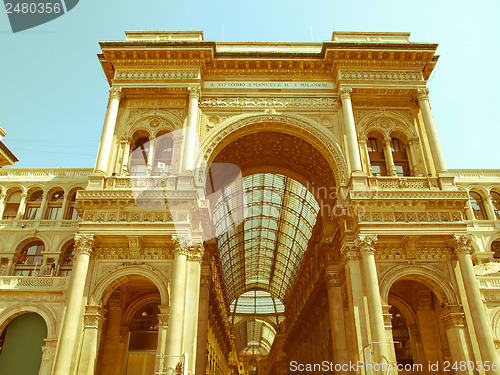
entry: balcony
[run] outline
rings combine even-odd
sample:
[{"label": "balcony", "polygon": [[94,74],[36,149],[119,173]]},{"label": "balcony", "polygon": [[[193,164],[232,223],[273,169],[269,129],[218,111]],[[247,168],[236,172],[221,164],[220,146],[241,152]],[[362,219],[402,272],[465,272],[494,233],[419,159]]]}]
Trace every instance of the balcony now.
[{"label": "balcony", "polygon": [[76,229],[78,226],[80,220],[27,220],[23,219],[19,220],[15,220],[15,218],[5,218],[0,221],[0,229],[3,228],[16,227],[34,229],[44,229],[48,228],[53,229],[62,229],[71,228]]},{"label": "balcony", "polygon": [[51,178],[57,177],[74,178],[82,178],[87,179],[93,169],[65,169],[61,168],[49,169],[26,169],[6,168],[2,168],[0,171],[0,177],[22,177],[23,179],[28,178],[39,178],[44,179],[48,177]]},{"label": "balcony", "polygon": [[5,291],[9,290],[18,291],[44,291],[46,292],[63,291],[67,289],[69,282],[69,277],[43,277],[37,276],[33,277],[29,276],[0,276],[0,291]]},{"label": "balcony", "polygon": [[380,190],[400,190],[404,189],[413,190],[425,190],[438,189],[438,184],[436,178],[421,177],[399,176],[394,177],[382,176],[372,176],[368,178],[368,183],[370,188],[376,188]]}]

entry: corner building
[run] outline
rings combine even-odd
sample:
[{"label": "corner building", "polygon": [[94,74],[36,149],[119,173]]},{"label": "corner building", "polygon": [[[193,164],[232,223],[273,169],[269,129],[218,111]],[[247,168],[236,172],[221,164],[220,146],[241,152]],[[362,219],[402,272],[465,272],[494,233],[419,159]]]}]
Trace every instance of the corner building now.
[{"label": "corner building", "polygon": [[[65,375],[240,374],[258,375],[313,374],[396,374],[432,374],[499,374],[500,290],[500,170],[447,170],[428,98],[427,81],[437,61],[436,44],[410,43],[409,33],[334,32],[330,43],[265,43],[204,41],[202,31],[126,32],[126,41],[101,42],[100,62],[111,88],[95,168],[89,170],[0,168],[0,373]],[[363,366],[341,367],[359,361]]]}]

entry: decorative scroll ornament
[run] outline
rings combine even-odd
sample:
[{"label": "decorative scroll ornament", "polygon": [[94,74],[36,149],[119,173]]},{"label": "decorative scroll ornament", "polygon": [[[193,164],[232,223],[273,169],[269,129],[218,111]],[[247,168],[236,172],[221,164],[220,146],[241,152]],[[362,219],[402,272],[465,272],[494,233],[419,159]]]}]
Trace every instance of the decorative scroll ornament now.
[{"label": "decorative scroll ornament", "polygon": [[164,328],[168,328],[169,316],[169,314],[158,314],[158,321],[159,326],[163,327]]},{"label": "decorative scroll ornament", "polygon": [[444,309],[440,311],[441,317],[442,322],[444,323],[445,329],[456,327],[465,327],[466,323],[465,319],[465,315],[463,312],[462,306],[457,305],[455,306],[448,306]]},{"label": "decorative scroll ornament", "polygon": [[416,96],[417,100],[428,100],[429,89],[425,88],[415,90],[417,91]]},{"label": "decorative scroll ornament", "polygon": [[350,95],[352,91],[352,88],[348,87],[344,87],[339,89],[339,92],[341,100],[350,99]]},{"label": "decorative scroll ornament", "polygon": [[105,320],[106,320],[104,316],[107,311],[102,306],[96,305],[86,305],[86,311],[84,317],[84,324],[86,328],[93,328],[102,329],[103,324]]},{"label": "decorative scroll ornament", "polygon": [[89,255],[92,253],[94,246],[94,234],[75,234],[75,252],[76,254],[81,253]]},{"label": "decorative scroll ornament", "polygon": [[122,93],[122,88],[120,87],[111,87],[109,90],[109,98],[111,99],[115,99],[120,100]]},{"label": "decorative scroll ornament", "polygon": [[467,235],[459,235],[455,234],[452,239],[451,242],[452,245],[456,254],[471,254],[472,250],[471,238]]},{"label": "decorative scroll ornament", "polygon": [[355,241],[354,245],[359,251],[362,255],[367,254],[374,254],[375,252],[375,248],[374,246],[377,240],[377,235],[360,235]]}]

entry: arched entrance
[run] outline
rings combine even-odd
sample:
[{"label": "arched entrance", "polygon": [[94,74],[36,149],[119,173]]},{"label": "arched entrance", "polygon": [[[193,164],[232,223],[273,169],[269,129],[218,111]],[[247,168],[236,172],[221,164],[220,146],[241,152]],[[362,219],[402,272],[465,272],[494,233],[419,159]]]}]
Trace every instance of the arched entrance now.
[{"label": "arched entrance", "polygon": [[114,283],[114,289],[109,291],[105,306],[106,313],[100,342],[96,373],[104,375],[149,375],[155,373],[156,359],[160,331],[159,318],[161,299],[158,288],[148,279],[142,276],[134,275],[129,275]]},{"label": "arched entrance", "polygon": [[[210,192],[221,191],[219,197],[213,208],[214,226],[222,274],[230,305],[230,320],[234,324],[233,331],[239,361],[248,374],[282,374],[287,358],[297,358],[306,351],[310,361],[333,360],[327,287],[316,279],[326,265],[315,262],[314,245],[325,229],[334,226],[335,205],[339,199],[338,182],[345,185],[345,162],[332,136],[325,136],[319,127],[283,116],[248,116],[240,121],[225,125],[222,134],[215,131],[211,138],[214,142],[206,141],[204,150],[211,169],[216,164],[237,166],[244,178],[228,186],[223,178],[214,178],[209,169],[205,190]],[[285,309],[290,308],[294,315],[306,310],[303,303],[309,298],[316,299],[308,303],[316,306],[314,319],[310,314],[303,314],[309,329],[296,329],[293,324],[300,324],[297,316],[293,316],[291,327],[285,327]],[[318,282],[318,292],[312,297],[312,289],[299,291],[299,276],[313,285]],[[215,347],[208,347],[216,361],[225,361]],[[306,255],[312,266],[304,272]],[[216,374],[207,366],[207,373]]]},{"label": "arched entrance", "polygon": [[11,374],[38,375],[40,368],[42,356],[42,347],[45,345],[44,340],[47,336],[47,327],[43,318],[39,315],[35,313],[24,313],[11,321],[5,328],[0,336],[0,374]]}]

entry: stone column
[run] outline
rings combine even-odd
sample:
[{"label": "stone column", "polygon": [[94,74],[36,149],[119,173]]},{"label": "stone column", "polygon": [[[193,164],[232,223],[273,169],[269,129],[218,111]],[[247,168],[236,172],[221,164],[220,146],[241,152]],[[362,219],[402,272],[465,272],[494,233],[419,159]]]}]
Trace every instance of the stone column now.
[{"label": "stone column", "polygon": [[[452,242],[458,259],[468,301],[473,324],[483,362],[487,361],[500,363],[495,347],[491,327],[485,309],[475,275],[471,258],[471,249],[472,251],[471,239],[465,235],[455,235]],[[489,375],[498,374],[498,371],[491,370],[486,372]]]},{"label": "stone column", "polygon": [[493,220],[497,219],[492,201],[492,197],[488,194],[483,201],[488,220]]},{"label": "stone column", "polygon": [[333,351],[335,363],[339,363],[341,364],[350,362],[347,348],[347,338],[345,329],[344,306],[342,292],[342,287],[343,281],[337,270],[330,268],[327,272],[327,281],[329,305],[331,326]]},{"label": "stone column", "polygon": [[48,193],[44,191],[42,201],[40,205],[40,207],[37,213],[35,220],[38,220],[43,219],[43,216],[46,210],[47,204]]},{"label": "stone column", "polygon": [[166,365],[165,360],[167,336],[168,332],[168,325],[170,309],[169,305],[161,305],[158,307],[160,312],[158,315],[158,341],[156,355],[157,355],[157,359],[155,367],[155,372],[161,372],[165,370],[164,367]]},{"label": "stone column", "polygon": [[113,136],[118,113],[118,110],[122,92],[122,88],[111,87],[109,91],[110,92],[109,96],[107,109],[100,141],[94,172],[106,173],[109,158],[111,149]]},{"label": "stone column", "polygon": [[[353,361],[363,360],[363,349],[369,344],[368,339],[368,333],[365,302],[365,294],[362,279],[362,274],[359,257],[359,252],[353,246],[347,245],[341,248],[341,254],[345,262],[346,285],[350,319],[347,323],[351,323],[351,328],[352,336],[347,338],[352,341],[353,352],[351,356]],[[364,367],[360,373],[365,374]]]},{"label": "stone column", "polygon": [[390,343],[386,334],[385,325],[380,294],[376,265],[374,256],[375,252],[374,246],[377,239],[377,235],[364,235],[357,238],[355,242],[355,247],[359,249],[362,259],[367,298],[372,342],[371,344],[374,355],[373,363],[386,363],[390,362],[391,356]]},{"label": "stone column", "polygon": [[353,172],[362,172],[359,149],[356,130],[350,94],[353,88],[345,87],[339,89],[340,97],[341,97],[345,127],[348,145],[348,150],[350,165]]},{"label": "stone column", "polygon": [[6,266],[5,273],[6,276],[10,276],[12,272],[12,268],[14,261],[14,260],[11,255],[11,257],[8,260],[8,262]]},{"label": "stone column", "polygon": [[150,138],[149,144],[148,157],[146,168],[146,173],[145,171],[146,176],[151,176],[153,173],[154,164],[155,150],[155,140],[154,138]]},{"label": "stone column", "polygon": [[119,163],[119,171],[116,172],[120,175],[128,175],[129,172],[128,163],[130,155],[130,151],[132,140],[133,139],[126,137],[122,137],[124,138],[121,138],[120,142],[123,148],[123,152],[122,157]]},{"label": "stone column", "polygon": [[[465,316],[462,309],[462,306],[456,305],[454,306],[450,305],[440,311],[441,319],[444,325],[449,346],[452,361],[457,363],[464,362],[469,362],[470,358],[467,346],[467,340],[468,338],[465,331]],[[459,375],[472,375],[474,372],[467,369],[454,372]]]},{"label": "stone column", "polygon": [[2,194],[0,194],[0,221],[3,217],[3,215],[5,208],[5,202],[6,194],[4,193]]},{"label": "stone column", "polygon": [[184,141],[182,171],[193,171],[195,164],[197,138],[198,108],[198,104],[201,93],[199,86],[189,86],[189,103],[188,114],[186,124],[186,135]]},{"label": "stone column", "polygon": [[367,137],[361,137],[357,139],[360,147],[361,159],[362,164],[366,167],[365,169],[367,173],[367,175],[371,176],[372,175],[371,164],[369,155],[367,147]]},{"label": "stone column", "polygon": [[104,316],[107,311],[99,305],[87,305],[84,320],[84,326],[82,350],[77,375],[94,375],[96,368],[97,356],[104,322],[105,320]]},{"label": "stone column", "polygon": [[70,279],[70,284],[68,290],[68,300],[66,304],[66,308],[61,327],[57,356],[55,362],[53,375],[66,375],[70,374],[70,368],[72,359],[75,353],[75,340],[80,324],[80,316],[82,308],[82,304],[90,256],[93,250],[94,242],[94,234],[75,234],[75,260]]},{"label": "stone column", "polygon": [[197,338],[197,345],[195,374],[204,374],[206,367],[206,359],[208,328],[209,306],[210,283],[211,281],[210,268],[204,265],[202,268],[200,284],[200,293],[199,320]]},{"label": "stone column", "polygon": [[198,323],[199,309],[200,287],[201,264],[204,252],[204,247],[200,243],[189,247],[187,267],[188,272],[187,277],[186,303],[184,333],[184,352],[188,353],[188,371],[194,373],[196,358]]},{"label": "stone column", "polygon": [[22,217],[24,213],[26,205],[27,193],[22,193],[21,196],[21,200],[19,205],[18,210],[16,217],[16,220],[22,219]]},{"label": "stone column", "polygon": [[165,351],[168,356],[166,362],[166,370],[175,369],[177,365],[181,360],[180,357],[183,353],[185,304],[186,300],[187,263],[188,247],[192,245],[190,239],[185,237],[173,237],[174,247],[174,260],[172,270],[171,302],[166,347]]},{"label": "stone column", "polygon": [[422,114],[426,131],[428,138],[434,163],[437,173],[446,173],[447,169],[438,136],[435,124],[431,110],[428,97],[429,90],[427,88],[417,89],[417,98]]},{"label": "stone column", "polygon": [[57,225],[60,225],[64,219],[66,210],[67,210],[69,199],[69,191],[64,193],[63,203],[62,204],[60,214],[58,219],[57,220],[59,224]]},{"label": "stone column", "polygon": [[384,142],[384,150],[385,156],[386,166],[388,173],[389,176],[393,176],[393,177],[397,176],[396,168],[394,162],[392,154],[391,140],[389,139],[385,139]]},{"label": "stone column", "polygon": [[411,165],[411,169],[413,173],[414,176],[419,176],[425,173],[419,169],[418,154],[416,151],[416,147],[418,147],[419,143],[419,142],[418,138],[411,138],[408,142],[407,152],[410,160]]},{"label": "stone column", "polygon": [[48,338],[44,340],[45,344],[42,348],[42,356],[40,368],[38,375],[51,375],[51,366],[53,361],[53,357],[55,352],[55,347],[58,339]]}]

